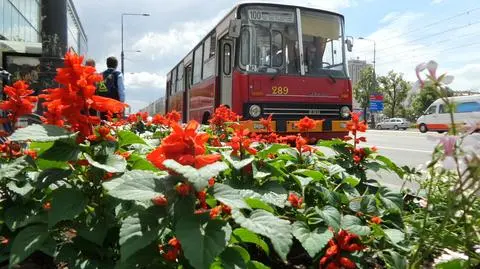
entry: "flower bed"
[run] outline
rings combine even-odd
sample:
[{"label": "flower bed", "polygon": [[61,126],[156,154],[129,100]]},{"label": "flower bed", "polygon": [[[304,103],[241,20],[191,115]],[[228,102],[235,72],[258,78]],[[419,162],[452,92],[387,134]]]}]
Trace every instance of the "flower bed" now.
[{"label": "flower bed", "polygon": [[[64,67],[58,71],[57,81],[62,84],[61,88],[48,90],[39,97],[46,100],[45,125],[34,125],[16,130],[0,148],[0,174],[1,208],[0,253],[1,261],[13,268],[16,264],[42,264],[50,268],[243,268],[415,268],[434,260],[445,247],[465,253],[468,259],[454,261],[462,265],[476,266],[479,260],[474,248],[478,241],[478,200],[466,205],[467,197],[454,207],[440,200],[441,194],[451,187],[446,179],[445,187],[432,181],[437,175],[454,181],[455,175],[450,171],[436,168],[447,150],[445,142],[437,148],[429,172],[430,179],[424,182],[427,195],[415,194],[428,200],[426,208],[406,194],[392,191],[366,176],[367,171],[387,170],[405,179],[422,178],[424,173],[408,168],[400,168],[373,148],[361,147],[366,127],[354,113],[348,127],[350,135],[343,140],[322,141],[316,146],[308,145],[308,132],[318,123],[305,117],[297,124],[303,135],[285,137],[272,132],[262,135],[251,133],[238,123],[239,117],[225,107],[218,108],[212,118],[210,126],[201,126],[193,121],[181,126],[178,113],[150,116],[139,113],[121,121],[113,116],[124,108],[123,104],[94,95],[94,83],[99,80],[93,69],[81,65],[81,57],[67,53]],[[25,84],[19,83],[8,89],[9,100],[0,107],[10,111],[12,120],[31,112],[29,92]],[[442,224],[451,237],[460,236],[454,243],[431,241]],[[465,218],[467,228],[450,227],[457,219],[453,209],[459,206],[464,210],[457,218]],[[92,109],[111,114],[108,122],[87,113]],[[332,157],[322,154],[322,146],[337,152]],[[439,220],[438,216],[448,208],[448,220]],[[474,167],[471,174],[470,179],[478,175],[478,167]],[[261,120],[267,129],[272,117]],[[477,156],[466,163],[471,164],[479,160]],[[477,187],[469,181],[462,186]],[[468,245],[457,241],[468,238]]]}]

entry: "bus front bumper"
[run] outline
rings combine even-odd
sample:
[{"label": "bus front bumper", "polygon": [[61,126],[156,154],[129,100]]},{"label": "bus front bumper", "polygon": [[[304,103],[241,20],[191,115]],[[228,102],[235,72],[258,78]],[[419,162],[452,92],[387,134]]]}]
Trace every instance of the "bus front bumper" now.
[{"label": "bus front bumper", "polygon": [[[316,128],[310,131],[309,133],[334,133],[338,132],[343,133],[348,132],[347,127],[347,120],[326,120],[321,124],[317,124]],[[271,131],[281,133],[299,133],[300,131],[296,126],[297,121],[272,121],[270,127]],[[255,121],[242,121],[241,123],[252,132],[259,133],[264,133],[269,131],[260,121]]]}]

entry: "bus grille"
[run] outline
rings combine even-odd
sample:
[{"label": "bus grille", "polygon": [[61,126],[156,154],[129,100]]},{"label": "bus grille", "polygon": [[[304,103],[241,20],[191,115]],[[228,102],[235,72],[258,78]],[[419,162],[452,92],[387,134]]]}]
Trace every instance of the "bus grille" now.
[{"label": "bus grille", "polygon": [[[262,116],[265,117],[273,113],[273,119],[291,119],[296,120],[305,116],[316,119],[334,119],[339,118],[340,108],[345,105],[316,104],[293,104],[279,103],[275,104],[269,103],[262,104],[257,104],[262,107]],[[246,115],[248,115],[248,109],[251,104],[246,105]]]}]

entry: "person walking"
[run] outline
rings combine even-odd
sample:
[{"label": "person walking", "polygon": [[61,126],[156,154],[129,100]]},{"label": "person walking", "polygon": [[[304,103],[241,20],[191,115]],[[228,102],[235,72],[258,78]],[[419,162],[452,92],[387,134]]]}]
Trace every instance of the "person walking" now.
[{"label": "person walking", "polygon": [[[109,98],[114,99],[123,103],[125,102],[125,89],[123,75],[121,72],[117,70],[118,65],[118,61],[114,56],[107,58],[106,62],[107,66],[107,70],[103,71],[103,82],[100,82],[97,88],[97,94],[101,96]],[[101,112],[101,118],[106,121],[107,115]],[[119,115],[119,117],[123,117],[123,115]]]}]

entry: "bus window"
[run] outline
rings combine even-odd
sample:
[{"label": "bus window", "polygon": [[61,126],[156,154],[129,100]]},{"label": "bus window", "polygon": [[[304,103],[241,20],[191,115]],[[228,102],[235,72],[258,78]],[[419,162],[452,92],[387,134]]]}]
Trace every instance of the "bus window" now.
[{"label": "bus window", "polygon": [[466,103],[461,103],[457,105],[456,110],[457,113],[461,113],[476,112],[480,112],[480,103],[476,102],[464,102]]},{"label": "bus window", "polygon": [[176,92],[180,92],[184,90],[184,66],[183,62],[178,65],[177,77]]},{"label": "bus window", "polygon": [[171,90],[172,96],[175,91],[176,93],[177,77],[177,68],[174,68],[172,72],[171,89]]},{"label": "bus window", "polygon": [[215,48],[216,38],[215,33],[210,36],[204,41],[204,53],[203,51],[204,59],[203,74],[202,78],[204,79],[212,76],[215,75]]},{"label": "bus window", "polygon": [[240,36],[241,42],[240,63],[244,66],[246,66],[250,64],[250,32],[248,27],[244,27],[241,32],[241,38]]},{"label": "bus window", "polygon": [[223,73],[226,75],[230,75],[231,73],[231,56],[232,58],[231,51],[231,45],[227,43],[223,46],[224,57],[223,64]]},{"label": "bus window", "polygon": [[201,81],[202,79],[202,73],[203,61],[202,59],[203,45],[201,45],[195,50],[194,57],[193,76],[193,84],[195,84]]},{"label": "bus window", "polygon": [[301,11],[302,30],[305,72],[311,75],[321,75],[319,76],[331,75],[346,76],[345,67],[343,59],[342,25],[343,23],[340,17],[334,15],[310,11]]}]

